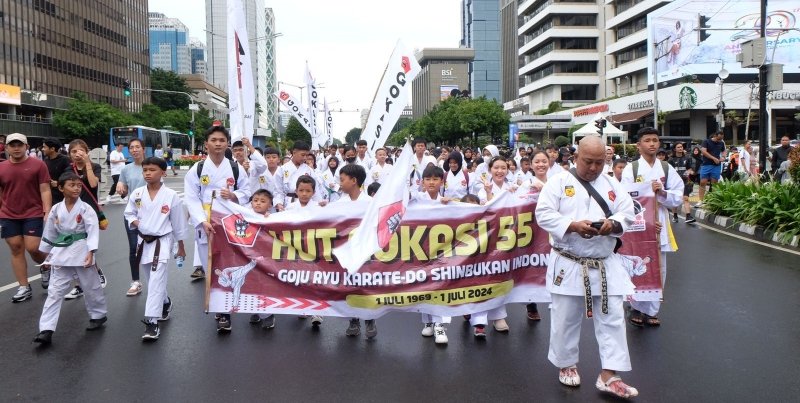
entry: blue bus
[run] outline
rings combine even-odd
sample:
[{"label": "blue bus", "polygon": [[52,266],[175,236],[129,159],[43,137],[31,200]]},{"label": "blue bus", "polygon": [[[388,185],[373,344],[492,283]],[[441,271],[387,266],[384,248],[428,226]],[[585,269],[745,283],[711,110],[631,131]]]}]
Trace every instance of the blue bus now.
[{"label": "blue bus", "polygon": [[131,140],[137,138],[143,142],[145,150],[145,157],[152,157],[154,151],[159,143],[165,149],[168,144],[172,144],[173,158],[178,159],[183,155],[190,154],[191,142],[191,138],[186,134],[164,129],[157,129],[141,126],[128,126],[110,128],[109,149],[113,150],[117,144],[124,144],[123,153],[127,159],[131,160],[127,145]]}]

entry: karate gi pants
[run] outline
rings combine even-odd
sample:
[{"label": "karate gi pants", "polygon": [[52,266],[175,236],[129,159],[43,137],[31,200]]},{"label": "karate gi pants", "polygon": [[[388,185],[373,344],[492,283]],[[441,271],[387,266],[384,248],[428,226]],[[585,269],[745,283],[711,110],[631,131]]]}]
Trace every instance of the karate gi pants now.
[{"label": "karate gi pants", "polygon": [[[631,301],[631,308],[639,311],[647,315],[652,316],[657,316],[660,310],[661,301]],[[663,288],[665,284],[667,268],[666,263],[666,252],[662,251],[660,255],[660,270],[662,285],[662,297],[663,295]]]},{"label": "karate gi pants", "polygon": [[432,323],[438,323],[449,324],[451,321],[451,317],[444,317],[436,315],[432,315],[423,313],[422,315],[421,313],[421,320],[423,324]]},{"label": "karate gi pants", "polygon": [[[557,368],[563,368],[575,365],[579,362],[579,346],[582,322],[585,317],[585,301],[583,296],[576,296],[552,294],[551,323],[550,341],[548,358]],[[601,310],[601,296],[593,296],[593,321],[596,339],[599,346],[602,368],[617,371],[631,371],[631,366],[626,337],[626,331],[622,296],[608,296],[608,314],[603,314]]]},{"label": "karate gi pants", "polygon": [[162,317],[163,309],[163,305],[169,301],[167,290],[167,283],[168,273],[167,271],[168,261],[162,261],[158,263],[156,271],[152,271],[152,263],[140,264],[140,274],[145,284],[147,292],[147,296],[144,316],[152,323],[156,323],[157,319]]},{"label": "karate gi pants", "polygon": [[477,312],[470,315],[470,323],[472,326],[481,325],[487,325],[489,320],[494,321],[494,320],[505,319],[507,316],[507,312],[506,307],[507,306],[503,305],[499,307],[488,311]]},{"label": "karate gi pants", "polygon": [[44,305],[40,319],[39,327],[40,331],[50,330],[55,331],[64,297],[72,288],[71,282],[73,277],[77,277],[84,292],[84,302],[90,319],[101,319],[107,315],[107,307],[105,295],[100,283],[100,278],[95,266],[87,268],[80,266],[52,266],[47,298]]}]

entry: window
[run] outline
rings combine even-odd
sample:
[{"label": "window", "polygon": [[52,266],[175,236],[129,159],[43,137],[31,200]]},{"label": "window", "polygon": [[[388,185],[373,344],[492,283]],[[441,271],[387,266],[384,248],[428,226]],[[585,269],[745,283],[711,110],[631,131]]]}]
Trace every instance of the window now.
[{"label": "window", "polygon": [[573,15],[562,15],[557,17],[558,24],[556,25],[563,26],[596,26],[596,15],[581,15],[575,14]]},{"label": "window", "polygon": [[615,55],[616,58],[617,66],[621,65],[640,58],[647,56],[647,44],[643,42],[640,46],[626,50]]},{"label": "window", "polygon": [[596,96],[597,86],[595,85],[561,85],[561,99],[564,100],[576,101],[595,100]]},{"label": "window", "polygon": [[559,40],[560,49],[597,49],[597,38],[563,38]]},{"label": "window", "polygon": [[621,39],[632,34],[642,30],[646,28],[646,16],[642,17],[625,24],[618,27],[616,31],[617,35],[617,40]]},{"label": "window", "polygon": [[569,62],[561,62],[559,65],[560,69],[560,73],[597,73],[597,62],[587,62],[571,61]]}]

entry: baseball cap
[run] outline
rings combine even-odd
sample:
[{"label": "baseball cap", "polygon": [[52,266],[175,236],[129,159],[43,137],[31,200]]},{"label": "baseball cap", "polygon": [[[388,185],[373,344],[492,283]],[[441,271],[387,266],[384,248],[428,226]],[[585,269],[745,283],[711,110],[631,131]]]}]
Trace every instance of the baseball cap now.
[{"label": "baseball cap", "polygon": [[13,133],[6,136],[6,144],[8,144],[12,142],[13,141],[19,141],[26,145],[28,144],[26,136],[20,133]]}]

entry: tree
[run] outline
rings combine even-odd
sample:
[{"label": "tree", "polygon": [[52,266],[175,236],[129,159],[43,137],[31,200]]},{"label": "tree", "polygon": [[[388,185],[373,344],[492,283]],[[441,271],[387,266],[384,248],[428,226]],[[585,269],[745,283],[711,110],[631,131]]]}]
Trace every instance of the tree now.
[{"label": "tree", "polygon": [[[174,72],[161,69],[153,69],[150,75],[151,85],[151,89],[183,92],[193,94],[193,90],[186,85],[186,80],[182,78]],[[187,109],[190,102],[188,96],[181,94],[173,94],[154,92],[152,94],[152,103],[157,106],[162,110]]]},{"label": "tree", "polygon": [[291,117],[288,123],[283,137],[293,143],[302,140],[311,146],[311,136],[309,132],[293,117]]},{"label": "tree", "polygon": [[340,139],[336,138],[333,138],[332,143],[334,145],[338,146],[343,144],[343,143]]},{"label": "tree", "polygon": [[108,104],[89,100],[84,93],[74,93],[73,98],[67,102],[67,110],[57,110],[54,115],[53,124],[68,138],[82,138],[87,139],[93,144],[107,144],[110,128],[129,125],[134,121],[130,116]]},{"label": "tree", "polygon": [[347,132],[345,139],[345,143],[347,144],[354,145],[356,141],[360,139],[362,133],[362,129],[360,128],[353,128]]},{"label": "tree", "polygon": [[415,135],[422,136],[427,140],[442,144],[456,144],[465,138],[471,138],[475,135],[489,135],[495,142],[502,134],[507,132],[510,118],[496,101],[488,100],[484,97],[473,99],[458,97],[450,97],[437,105],[427,114],[414,122],[410,127]]},{"label": "tree", "polygon": [[555,138],[554,143],[556,147],[564,147],[569,145],[570,143],[570,139],[564,136],[559,136]]}]

